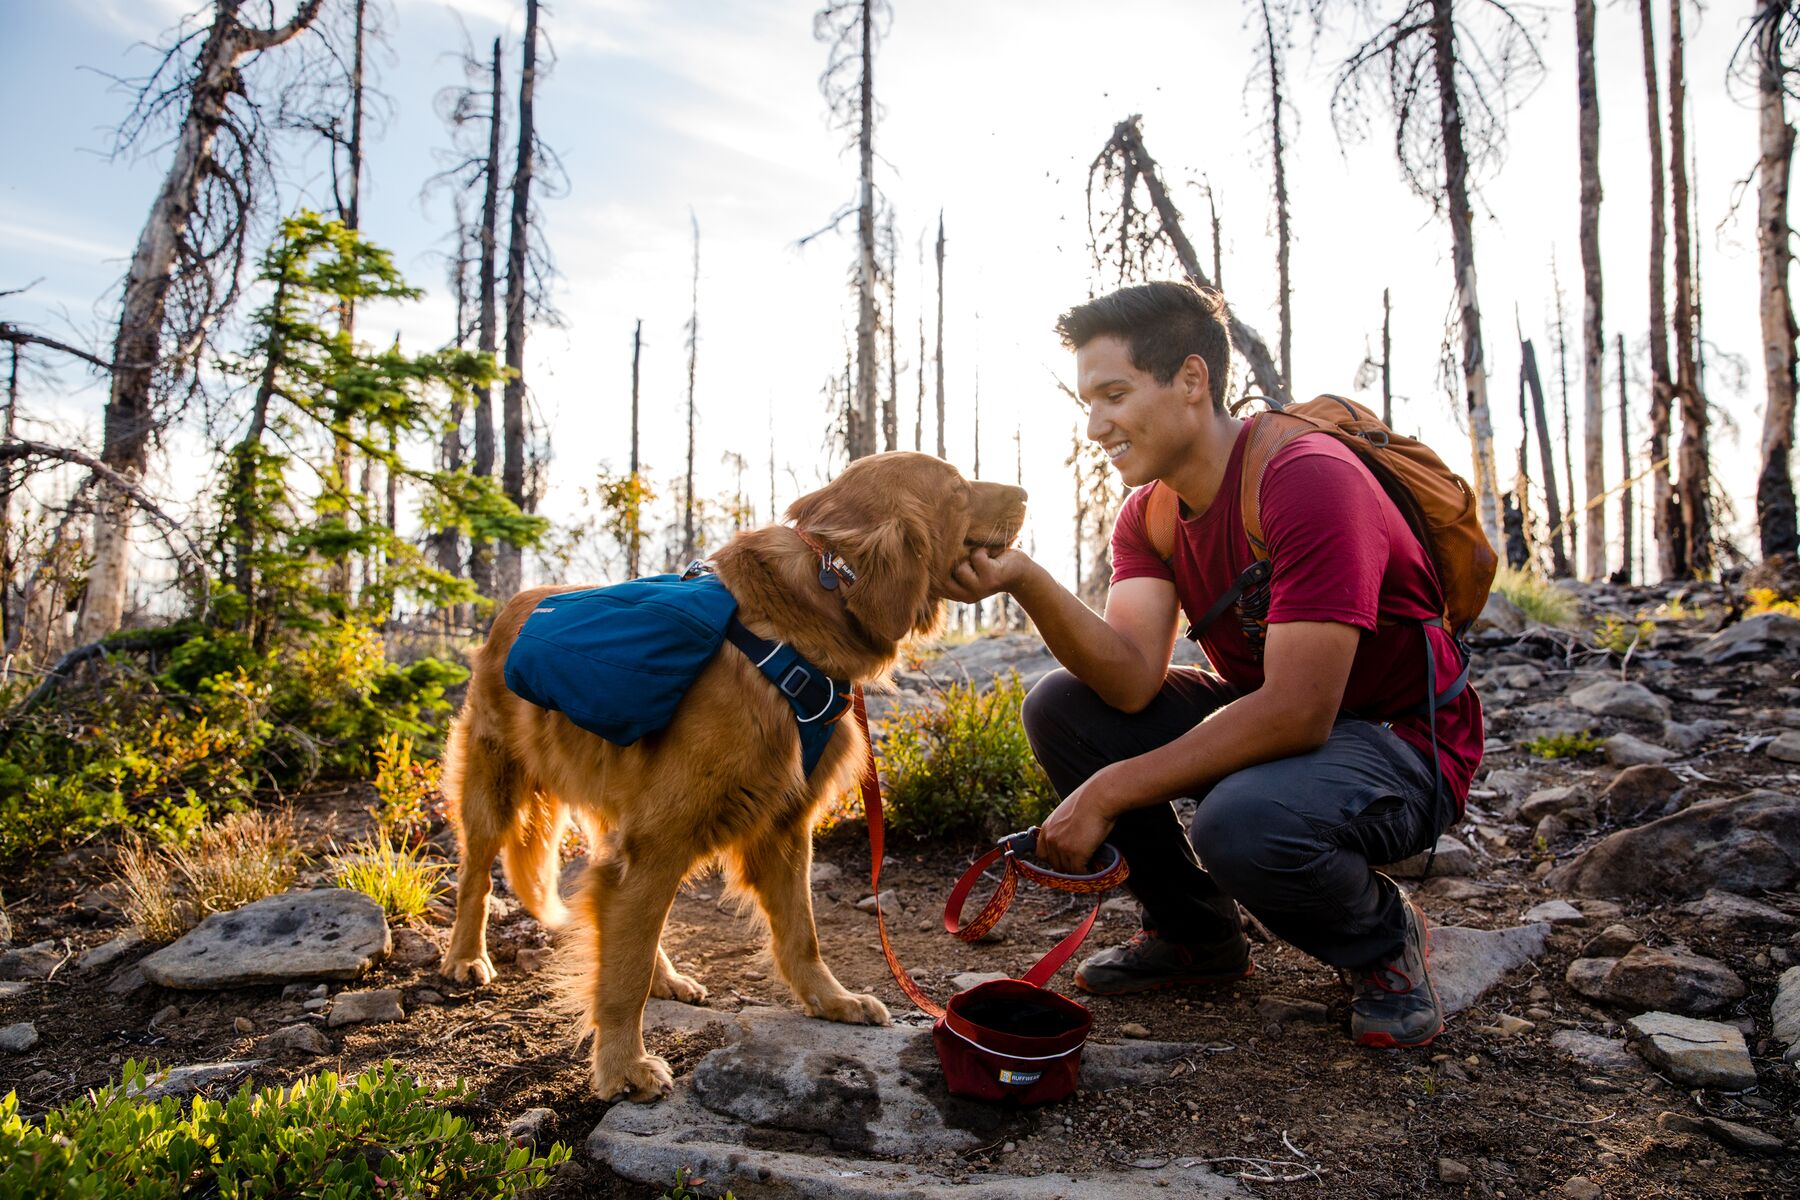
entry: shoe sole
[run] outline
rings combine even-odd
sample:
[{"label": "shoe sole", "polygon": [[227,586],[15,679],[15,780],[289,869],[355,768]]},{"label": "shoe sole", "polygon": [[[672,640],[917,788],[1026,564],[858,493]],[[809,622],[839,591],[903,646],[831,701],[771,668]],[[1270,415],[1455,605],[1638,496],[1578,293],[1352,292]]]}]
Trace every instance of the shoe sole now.
[{"label": "shoe sole", "polygon": [[[1356,1044],[1369,1048],[1384,1049],[1412,1049],[1426,1047],[1445,1030],[1446,1026],[1441,1016],[1437,1027],[1420,1040],[1402,1041],[1385,1032],[1376,1031],[1364,1033],[1355,1039]],[[1441,1014],[1442,1004],[1430,974],[1429,962],[1431,938],[1431,928],[1424,912],[1408,899],[1407,907],[1417,915],[1423,934],[1423,953],[1426,969],[1426,982],[1431,991],[1434,1005]]]},{"label": "shoe sole", "polygon": [[1197,986],[1216,986],[1237,982],[1252,976],[1255,969],[1253,963],[1246,967],[1242,973],[1218,976],[1180,978],[1133,984],[1111,989],[1101,989],[1090,986],[1078,973],[1074,980],[1078,989],[1087,994],[1098,996],[1117,996],[1169,990],[1180,987]]}]

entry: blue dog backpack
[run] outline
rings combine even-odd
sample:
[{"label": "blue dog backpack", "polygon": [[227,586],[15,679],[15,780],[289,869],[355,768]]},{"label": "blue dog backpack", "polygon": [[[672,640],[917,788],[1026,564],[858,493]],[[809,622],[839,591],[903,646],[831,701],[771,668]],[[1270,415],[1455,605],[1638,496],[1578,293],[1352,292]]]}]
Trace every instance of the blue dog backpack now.
[{"label": "blue dog backpack", "polygon": [[804,769],[809,776],[850,700],[850,687],[812,666],[791,647],[755,636],[736,619],[737,601],[715,574],[656,575],[602,588],[584,589],[545,596],[528,616],[507,656],[503,677],[508,690],[539,707],[562,713],[578,726],[622,747],[665,728],[700,672],[728,638],[777,686],[794,712],[802,743]]}]

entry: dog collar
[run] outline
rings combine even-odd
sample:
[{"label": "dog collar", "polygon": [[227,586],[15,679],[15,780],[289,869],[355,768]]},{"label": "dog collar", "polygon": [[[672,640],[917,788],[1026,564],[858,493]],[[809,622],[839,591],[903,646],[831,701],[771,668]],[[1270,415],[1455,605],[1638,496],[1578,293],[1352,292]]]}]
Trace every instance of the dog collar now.
[{"label": "dog collar", "polygon": [[853,567],[839,555],[827,549],[811,535],[796,527],[794,531],[820,558],[818,580],[823,589],[836,591],[841,583],[854,585],[859,577]]},{"label": "dog collar", "polygon": [[802,743],[804,772],[809,777],[829,742],[839,720],[851,704],[852,686],[848,681],[835,679],[806,659],[788,644],[769,640],[752,633],[734,614],[726,626],[726,636],[777,688],[792,708]]}]

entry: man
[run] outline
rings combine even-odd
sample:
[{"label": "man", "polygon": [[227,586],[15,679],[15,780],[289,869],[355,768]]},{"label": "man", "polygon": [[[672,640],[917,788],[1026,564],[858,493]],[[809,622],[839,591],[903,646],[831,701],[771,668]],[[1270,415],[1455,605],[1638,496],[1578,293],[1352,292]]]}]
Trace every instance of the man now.
[{"label": "man", "polygon": [[[1352,1035],[1361,1045],[1423,1047],[1443,1029],[1442,1009],[1427,973],[1425,918],[1395,884],[1370,868],[1427,850],[1458,816],[1483,747],[1482,710],[1467,687],[1435,712],[1440,771],[1432,771],[1432,730],[1424,710],[1429,652],[1440,689],[1462,666],[1450,634],[1425,622],[1443,611],[1433,564],[1390,499],[1348,448],[1324,433],[1299,436],[1269,460],[1260,491],[1260,513],[1272,570],[1266,594],[1266,643],[1259,645],[1261,597],[1249,592],[1199,637],[1215,673],[1169,666],[1179,614],[1196,620],[1253,560],[1239,499],[1246,422],[1229,415],[1231,348],[1223,296],[1176,282],[1127,288],[1069,310],[1056,327],[1076,356],[1079,395],[1089,411],[1088,436],[1103,446],[1132,492],[1112,532],[1113,581],[1103,617],[1095,614],[1021,551],[976,552],[953,572],[961,600],[1007,592],[1028,612],[1063,669],[1044,679],[1026,699],[1023,716],[1033,749],[1063,800],[1039,831],[1038,855],[1053,868],[1081,872],[1101,841],[1111,841],[1127,858],[1144,928],[1127,943],[1089,957],[1076,972],[1077,985],[1098,995],[1237,980],[1252,972],[1238,902],[1286,941],[1346,973],[1352,984]],[[1172,554],[1165,562],[1146,529],[1147,499],[1156,480],[1181,498]],[[1171,802],[1186,795],[1200,800],[1185,837]]]}]

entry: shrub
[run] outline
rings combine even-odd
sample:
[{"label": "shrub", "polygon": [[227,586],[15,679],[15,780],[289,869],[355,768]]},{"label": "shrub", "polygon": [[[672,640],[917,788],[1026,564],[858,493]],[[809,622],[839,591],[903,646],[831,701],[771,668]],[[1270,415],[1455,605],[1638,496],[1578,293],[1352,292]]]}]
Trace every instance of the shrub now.
[{"label": "shrub", "polygon": [[1522,748],[1532,755],[1548,759],[1570,758],[1600,750],[1604,744],[1603,740],[1593,736],[1591,731],[1584,730],[1576,733],[1562,732],[1536,737],[1525,742]]},{"label": "shrub", "polygon": [[348,852],[332,860],[337,885],[359,891],[381,904],[385,913],[392,918],[407,919],[422,915],[441,889],[442,877],[451,870],[451,864],[429,859],[422,843],[412,845],[396,842],[388,832],[380,831],[372,838],[352,845]]},{"label": "shrub", "polygon": [[1527,617],[1543,624],[1566,628],[1572,625],[1576,616],[1575,599],[1557,584],[1531,571],[1523,571],[1502,565],[1496,574],[1493,589],[1517,606]]},{"label": "shrub", "polygon": [[1648,646],[1655,632],[1654,622],[1647,620],[1632,623],[1609,613],[1597,624],[1594,634],[1595,644],[1621,657],[1637,648]]},{"label": "shrub", "polygon": [[376,772],[373,782],[378,804],[370,811],[379,831],[404,839],[423,830],[429,825],[431,801],[438,795],[441,781],[441,764],[435,760],[421,760],[413,758],[413,739],[391,731],[381,740],[376,752]]},{"label": "shrub", "polygon": [[560,1143],[544,1155],[475,1138],[466,1121],[447,1110],[469,1093],[466,1083],[436,1090],[420,1087],[389,1062],[342,1083],[333,1072],[305,1078],[286,1089],[243,1087],[227,1101],[134,1100],[146,1082],[145,1065],[128,1060],[119,1082],[32,1120],[20,1117],[16,1092],[0,1098],[0,1200],[55,1196],[142,1200],[211,1195],[247,1200],[377,1196],[430,1197],[476,1195],[507,1198],[546,1182],[550,1170],[571,1155]]},{"label": "shrub", "polygon": [[1044,819],[1059,801],[1030,750],[1019,712],[1026,692],[1015,671],[983,690],[970,683],[956,683],[942,693],[942,704],[893,714],[883,722],[877,747],[888,792],[890,823],[896,830],[922,838],[973,832],[986,836],[1023,828]]},{"label": "shrub", "polygon": [[124,910],[140,933],[152,940],[173,940],[207,917],[283,891],[293,882],[299,858],[292,812],[234,812],[215,824],[204,826],[188,841],[152,846],[140,836],[128,836],[121,848],[119,870],[124,886]]},{"label": "shrub", "polygon": [[1800,619],[1800,599],[1785,597],[1775,588],[1754,588],[1748,590],[1746,594],[1748,605],[1745,616],[1771,612],[1778,613]]}]

